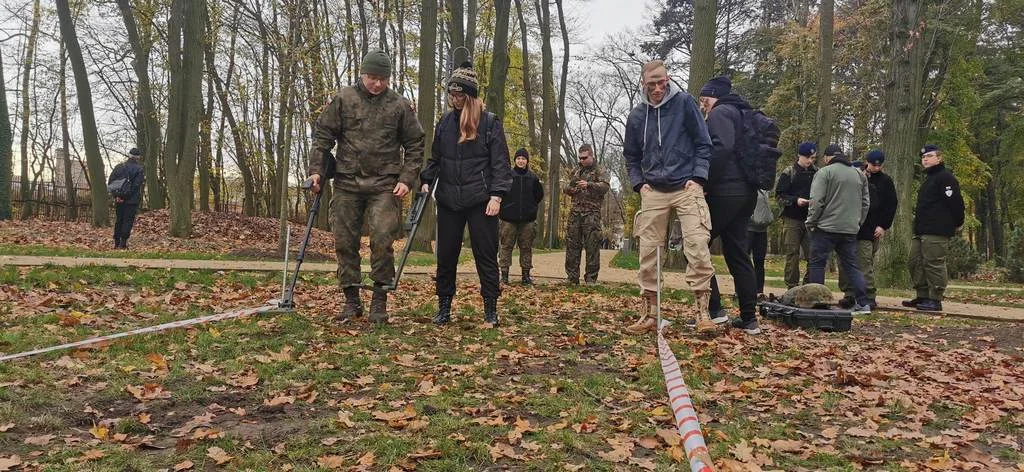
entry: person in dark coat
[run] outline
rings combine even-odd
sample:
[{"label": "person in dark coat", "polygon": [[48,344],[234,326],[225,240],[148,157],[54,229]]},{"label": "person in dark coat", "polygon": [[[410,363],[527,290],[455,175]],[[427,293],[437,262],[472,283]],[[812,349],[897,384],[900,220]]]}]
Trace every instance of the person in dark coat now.
[{"label": "person in dark coat", "polygon": [[[784,278],[788,289],[801,285],[800,260],[808,261],[810,253],[810,237],[805,225],[809,203],[811,183],[818,169],[814,164],[816,153],[815,143],[805,142],[797,147],[797,158],[794,164],[782,171],[778,178],[775,190],[776,198],[780,207],[783,225],[783,249],[785,256]],[[807,283],[807,273],[804,272],[803,283]]]},{"label": "person in dark coat", "polygon": [[921,162],[927,176],[919,189],[913,224],[913,236],[909,265],[916,292],[915,299],[903,301],[903,305],[925,311],[941,311],[944,292],[948,282],[946,260],[950,239],[965,222],[965,206],[958,180],[944,165],[941,149],[934,145],[927,145],[920,150]]},{"label": "person in dark coat", "polygon": [[[877,307],[876,295],[877,290],[874,284],[874,262],[882,239],[893,223],[898,203],[898,196],[892,179],[882,171],[885,155],[879,148],[868,152],[864,159],[863,170],[868,177],[870,198],[870,206],[868,214],[857,235],[857,244],[858,260],[865,282],[869,304],[872,309]],[[846,296],[838,303],[845,308],[851,308],[855,303],[855,293],[848,276],[840,265],[839,276],[839,286]]]},{"label": "person in dark coat", "polygon": [[[494,114],[484,111],[484,103],[478,96],[478,80],[470,62],[466,62],[454,70],[447,83],[448,101],[452,109],[441,118],[436,128],[431,153],[421,174],[421,182],[437,182],[434,191],[437,208],[437,264],[436,291],[438,298],[438,311],[434,319],[436,325],[450,322],[451,304],[455,291],[456,269],[463,240],[463,232],[467,225],[484,303],[485,321],[494,325],[498,324],[497,302],[500,292],[497,257],[498,243],[498,216],[503,199],[510,189],[512,181],[506,138],[501,123]],[[423,191],[429,191],[429,184],[424,183]]]},{"label": "person in dark coat", "polygon": [[515,154],[512,172],[512,183],[509,191],[502,200],[499,216],[500,221],[499,228],[500,235],[499,266],[501,271],[502,283],[508,284],[512,251],[518,242],[520,253],[519,261],[522,273],[522,283],[527,286],[533,283],[530,274],[532,267],[532,252],[536,231],[536,221],[538,207],[544,196],[544,190],[537,175],[529,169],[529,152],[524,148],[520,148]]},{"label": "person in dark coat", "polygon": [[128,189],[121,195],[114,195],[116,217],[113,235],[116,249],[128,249],[127,242],[131,234],[141,200],[142,191],[145,181],[144,167],[141,163],[143,153],[137,148],[132,148],[129,153],[128,159],[116,166],[108,178],[108,186],[115,181],[122,179],[127,179]]}]

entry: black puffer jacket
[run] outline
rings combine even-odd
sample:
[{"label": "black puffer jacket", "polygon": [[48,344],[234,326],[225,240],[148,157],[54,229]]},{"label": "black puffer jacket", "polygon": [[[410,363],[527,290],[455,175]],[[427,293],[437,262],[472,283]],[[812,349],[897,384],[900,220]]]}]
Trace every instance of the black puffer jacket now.
[{"label": "black puffer jacket", "polygon": [[502,200],[499,216],[501,220],[518,223],[536,221],[538,206],[544,195],[544,191],[537,175],[529,169],[512,168],[512,183],[509,191]]},{"label": "black puffer jacket", "polygon": [[870,210],[857,236],[857,240],[874,240],[874,232],[876,227],[881,227],[888,232],[893,222],[898,202],[898,198],[893,181],[890,177],[882,172],[868,175],[870,194]]},{"label": "black puffer jacket", "polygon": [[436,128],[430,157],[420,175],[422,182],[429,183],[438,178],[435,196],[439,205],[454,211],[461,211],[487,202],[492,195],[504,197],[511,185],[511,171],[505,134],[501,124],[494,114],[487,112],[482,114],[476,139],[460,144],[459,110],[453,110],[442,117]]},{"label": "black puffer jacket", "polygon": [[805,221],[808,213],[808,206],[801,207],[797,203],[798,198],[810,199],[811,184],[818,169],[813,164],[806,169],[795,163],[788,167],[779,175],[775,190],[777,200],[782,210],[782,216],[793,219]]}]

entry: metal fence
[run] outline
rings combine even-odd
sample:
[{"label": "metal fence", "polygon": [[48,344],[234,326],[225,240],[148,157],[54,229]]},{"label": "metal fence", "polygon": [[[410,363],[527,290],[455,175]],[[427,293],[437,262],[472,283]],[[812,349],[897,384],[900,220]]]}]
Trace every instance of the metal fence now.
[{"label": "metal fence", "polygon": [[7,186],[11,191],[12,218],[19,219],[25,217],[27,212],[28,216],[52,220],[59,220],[70,221],[73,208],[76,214],[75,221],[89,221],[92,214],[92,207],[91,192],[89,188],[71,188],[51,182],[39,182],[29,185],[27,195],[23,194],[21,181],[4,182],[0,181],[0,185]]}]

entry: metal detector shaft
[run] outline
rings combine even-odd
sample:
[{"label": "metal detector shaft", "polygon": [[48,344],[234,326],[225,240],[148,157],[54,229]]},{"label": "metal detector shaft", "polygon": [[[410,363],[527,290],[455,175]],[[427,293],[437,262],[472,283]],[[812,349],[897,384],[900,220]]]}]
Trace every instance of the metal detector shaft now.
[{"label": "metal detector shaft", "polygon": [[409,212],[405,227],[407,234],[406,241],[395,276],[393,283],[389,287],[391,291],[397,289],[402,274],[412,247],[412,243],[415,236],[428,200],[429,200],[429,193],[425,192],[417,192]]},{"label": "metal detector shaft", "polygon": [[292,275],[292,279],[279,303],[279,307],[283,309],[294,309],[294,291],[299,273],[311,236],[312,229],[317,217],[320,207],[323,190],[315,194],[309,213],[305,234],[296,257],[296,266]]}]

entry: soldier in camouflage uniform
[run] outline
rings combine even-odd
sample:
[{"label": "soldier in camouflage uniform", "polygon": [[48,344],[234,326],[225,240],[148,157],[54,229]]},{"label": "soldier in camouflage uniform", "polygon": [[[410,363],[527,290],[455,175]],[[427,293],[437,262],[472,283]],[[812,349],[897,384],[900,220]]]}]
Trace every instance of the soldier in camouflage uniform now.
[{"label": "soldier in camouflage uniform", "polygon": [[585,247],[586,253],[585,283],[596,284],[600,265],[599,245],[602,231],[601,214],[604,198],[610,187],[606,172],[595,163],[592,146],[584,143],[580,148],[578,154],[580,165],[572,173],[567,185],[563,188],[563,192],[572,198],[572,205],[566,228],[566,263],[565,268],[568,282],[578,285],[581,253]]},{"label": "soldier in camouflage uniform", "polygon": [[[370,277],[378,289],[391,284],[395,276],[393,242],[398,235],[401,222],[401,199],[416,185],[423,160],[424,134],[410,101],[388,88],[391,71],[391,59],[384,51],[373,50],[364,57],[360,69],[360,80],[353,86],[343,88],[318,118],[314,131],[314,143],[309,164],[309,173],[315,193],[320,191],[320,178],[324,171],[320,157],[336,145],[337,174],[334,178],[334,194],[330,203],[330,220],[335,239],[339,283],[347,300],[338,319],[343,320],[362,315],[363,307],[359,295],[361,280],[359,247],[364,221],[370,232],[371,268]],[[370,308],[370,321],[377,323],[387,322],[387,291],[379,290],[374,292]]]}]

